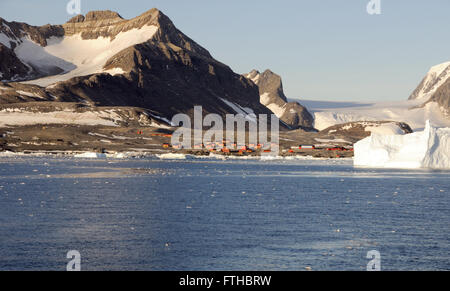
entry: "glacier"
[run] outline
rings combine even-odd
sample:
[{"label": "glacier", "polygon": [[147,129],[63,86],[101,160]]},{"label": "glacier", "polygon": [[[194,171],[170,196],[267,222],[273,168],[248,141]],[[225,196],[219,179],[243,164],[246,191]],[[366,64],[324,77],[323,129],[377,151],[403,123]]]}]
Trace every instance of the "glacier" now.
[{"label": "glacier", "polygon": [[393,168],[421,168],[444,169],[450,169],[450,128],[436,128],[431,126],[430,121],[427,121],[424,131],[403,135],[388,135],[374,134],[358,142],[354,146],[355,155],[354,160],[354,166]]}]

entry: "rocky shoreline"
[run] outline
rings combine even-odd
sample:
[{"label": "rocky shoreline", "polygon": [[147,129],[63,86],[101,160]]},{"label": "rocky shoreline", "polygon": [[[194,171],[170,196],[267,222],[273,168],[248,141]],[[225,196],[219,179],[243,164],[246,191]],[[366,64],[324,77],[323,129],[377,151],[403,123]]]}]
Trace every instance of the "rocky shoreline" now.
[{"label": "rocky shoreline", "polygon": [[[263,151],[259,149],[249,149],[245,151],[232,150],[225,152],[208,149],[175,149],[171,147],[171,136],[174,129],[169,128],[147,127],[132,126],[128,127],[74,125],[64,124],[54,124],[52,125],[33,125],[16,127],[0,128],[0,152],[27,153],[59,153],[67,153],[76,154],[88,152],[113,154],[131,152],[139,154],[154,154],[177,153],[195,156],[207,156],[211,153],[226,156],[259,156]],[[320,158],[329,158],[352,157],[354,153],[350,150],[353,139],[349,137],[350,141],[342,140],[315,132],[298,131],[292,131],[280,132],[280,149],[279,156],[308,156]],[[307,144],[322,144],[316,141],[331,141],[335,140],[340,142],[330,142],[314,149],[300,149],[298,145]]]}]

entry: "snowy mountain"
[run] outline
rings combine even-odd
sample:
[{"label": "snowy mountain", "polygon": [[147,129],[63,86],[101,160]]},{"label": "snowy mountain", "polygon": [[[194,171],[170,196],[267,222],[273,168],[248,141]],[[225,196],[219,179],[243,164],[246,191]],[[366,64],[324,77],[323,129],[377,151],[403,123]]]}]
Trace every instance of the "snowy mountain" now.
[{"label": "snowy mountain", "polygon": [[450,62],[446,62],[432,67],[422,81],[409,98],[411,100],[420,99],[424,99],[426,102],[450,77]]},{"label": "snowy mountain", "polygon": [[407,101],[387,102],[380,102],[368,104],[359,103],[329,102],[306,101],[302,102],[314,113],[314,127],[319,130],[323,130],[331,126],[338,124],[345,124],[350,122],[371,121],[394,121],[407,123],[414,131],[423,129],[427,120],[429,120],[433,126],[450,127],[450,62],[448,62],[432,67],[419,85],[414,91]]},{"label": "snowy mountain", "polygon": [[280,76],[267,69],[263,74],[256,70],[250,71],[250,73],[243,75],[257,85],[259,89],[260,99],[260,103],[265,106],[275,114],[278,118],[292,129],[303,128],[313,128],[313,117],[304,106],[297,102],[288,102],[283,90],[282,80]]},{"label": "snowy mountain", "polygon": [[435,66],[431,68],[420,84],[412,94],[409,99],[412,100],[422,100],[424,104],[435,102],[440,106],[442,111],[450,118],[450,62],[446,62]]},{"label": "snowy mountain", "polygon": [[213,58],[209,52],[176,28],[169,18],[157,9],[153,9],[137,17],[129,20],[124,19],[117,13],[110,11],[96,11],[74,17],[65,24],[36,27],[24,23],[8,22],[0,18],[0,104],[31,102],[72,102],[91,107],[108,106],[133,107],[143,109],[147,116],[158,121],[171,119],[177,113],[192,114],[194,105],[202,105],[205,113],[216,113],[222,115],[239,113],[235,108],[248,108],[247,113],[270,114],[269,110],[261,104],[257,86],[246,78],[233,72],[229,67]]},{"label": "snowy mountain", "polygon": [[343,124],[351,122],[370,121],[390,121],[403,122],[409,125],[415,131],[424,129],[427,119],[435,126],[450,127],[450,120],[442,112],[439,105],[435,102],[431,102],[422,107],[423,101],[419,100],[405,100],[407,101],[385,102],[373,103],[369,104],[357,103],[351,104],[347,103],[329,102],[320,102],[320,103],[309,101],[304,102],[315,116],[314,127],[319,130],[323,130],[331,126],[338,124]]}]

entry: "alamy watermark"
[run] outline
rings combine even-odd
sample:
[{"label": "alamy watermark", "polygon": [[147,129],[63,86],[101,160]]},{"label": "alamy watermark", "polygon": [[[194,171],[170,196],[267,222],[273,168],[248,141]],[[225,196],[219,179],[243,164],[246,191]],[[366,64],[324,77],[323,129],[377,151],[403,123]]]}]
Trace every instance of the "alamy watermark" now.
[{"label": "alamy watermark", "polygon": [[[194,119],[192,123],[191,117],[185,114],[178,114],[173,117],[171,122],[173,126],[179,127],[173,134],[171,140],[172,146],[176,149],[201,149],[218,150],[227,152],[234,151],[250,151],[253,149],[257,149],[261,151],[261,155],[279,155],[279,120],[273,113],[270,117],[270,131],[268,127],[269,123],[267,114],[239,114],[236,115],[230,114],[225,115],[225,128],[223,117],[217,114],[208,114],[203,119],[203,111],[202,106],[194,106]],[[270,142],[268,138],[270,132]]]},{"label": "alamy watermark", "polygon": [[66,10],[69,15],[76,15],[81,14],[81,0],[71,0],[67,3]]},{"label": "alamy watermark", "polygon": [[371,15],[380,15],[381,13],[381,0],[370,0],[368,4],[367,5],[366,9],[368,14]]},{"label": "alamy watermark", "polygon": [[72,250],[67,253],[67,259],[71,259],[70,260],[67,265],[66,268],[67,271],[81,271],[81,256],[80,252],[75,250]]},{"label": "alamy watermark", "polygon": [[369,262],[367,265],[367,271],[381,271],[381,255],[379,251],[375,250],[372,250],[368,252],[366,258],[371,260]]}]

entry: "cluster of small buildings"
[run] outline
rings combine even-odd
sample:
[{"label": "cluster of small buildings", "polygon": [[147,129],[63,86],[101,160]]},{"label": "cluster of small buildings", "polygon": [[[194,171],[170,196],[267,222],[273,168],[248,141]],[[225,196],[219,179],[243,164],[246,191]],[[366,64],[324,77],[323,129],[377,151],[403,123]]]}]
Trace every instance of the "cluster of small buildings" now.
[{"label": "cluster of small buildings", "polygon": [[[270,152],[270,148],[276,144],[270,144],[266,145],[262,144],[255,144],[251,143],[246,145],[239,145],[236,143],[228,140],[224,140],[221,142],[207,142],[206,144],[200,143],[202,144],[194,144],[193,149],[196,150],[202,150],[200,151],[206,150],[210,152],[235,153],[241,153],[239,154],[248,153],[252,153],[258,151]],[[171,148],[177,150],[182,150],[184,145],[178,144],[174,144],[172,145],[168,143],[164,143],[163,146],[165,148]]]},{"label": "cluster of small buildings", "polygon": [[172,134],[157,133],[154,133],[150,135],[153,136],[157,136],[171,138],[172,136]]},{"label": "cluster of small buildings", "polygon": [[[278,145],[274,143],[266,144],[255,143],[251,143],[244,145],[239,145],[235,142],[231,142],[230,140],[225,139],[220,142],[216,142],[198,143],[193,145],[193,148],[184,148],[182,144],[163,143],[162,147],[166,149],[182,150],[184,149],[188,150],[207,151],[211,152],[234,153],[241,154],[245,153],[262,152],[271,152],[271,149],[278,146]],[[290,153],[312,151],[318,150],[323,151],[323,150],[330,151],[353,151],[353,146],[336,146],[312,145],[304,144],[306,145],[293,146],[287,151]],[[159,133],[155,133],[151,136],[158,136],[170,138],[173,136],[170,134]]]}]

